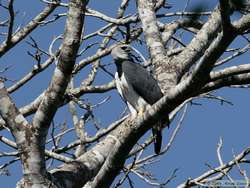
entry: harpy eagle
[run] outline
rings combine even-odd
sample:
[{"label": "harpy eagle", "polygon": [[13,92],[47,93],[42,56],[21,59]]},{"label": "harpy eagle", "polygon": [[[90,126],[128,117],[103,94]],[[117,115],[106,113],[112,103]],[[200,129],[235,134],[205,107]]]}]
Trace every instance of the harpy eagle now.
[{"label": "harpy eagle", "polygon": [[[119,93],[124,100],[127,104],[131,113],[133,118],[137,116],[137,113],[143,113],[147,105],[152,105],[160,99],[163,95],[159,86],[157,82],[149,72],[140,64],[135,61],[139,60],[133,54],[133,49],[128,45],[119,45],[112,50],[111,54],[114,60],[117,70],[115,77],[116,86]],[[156,154],[160,154],[162,139],[162,129],[165,123],[168,126],[169,122],[168,116],[162,120],[161,120],[153,126],[152,131],[154,138],[154,149]]]}]

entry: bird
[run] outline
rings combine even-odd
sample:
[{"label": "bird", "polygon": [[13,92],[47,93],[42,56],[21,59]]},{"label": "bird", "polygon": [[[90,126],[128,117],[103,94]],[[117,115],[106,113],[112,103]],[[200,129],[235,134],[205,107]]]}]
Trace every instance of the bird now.
[{"label": "bird", "polygon": [[[126,103],[130,111],[132,118],[134,118],[138,115],[142,115],[148,106],[150,106],[157,102],[163,95],[157,81],[151,74],[143,65],[139,63],[139,58],[132,52],[135,52],[131,46],[126,44],[121,44],[112,49],[111,54],[113,58],[117,70],[115,74],[115,81],[117,90],[120,95]],[[159,154],[161,150],[162,140],[162,131],[163,127],[168,126],[169,122],[169,117],[168,116],[160,120],[154,125],[152,127],[152,132],[154,140],[154,153]]]}]

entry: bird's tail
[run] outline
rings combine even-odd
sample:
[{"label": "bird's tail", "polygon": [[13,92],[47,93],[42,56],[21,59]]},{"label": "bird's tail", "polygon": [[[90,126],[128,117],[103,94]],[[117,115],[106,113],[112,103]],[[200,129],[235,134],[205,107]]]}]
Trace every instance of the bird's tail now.
[{"label": "bird's tail", "polygon": [[168,116],[165,120],[161,120],[154,125],[152,129],[152,133],[154,138],[154,150],[156,154],[159,154],[161,150],[162,140],[162,130],[165,126],[169,127],[169,118]]},{"label": "bird's tail", "polygon": [[159,154],[161,150],[162,140],[162,126],[161,121],[159,122],[153,126],[152,131],[152,132],[154,139],[154,150],[156,154]]}]

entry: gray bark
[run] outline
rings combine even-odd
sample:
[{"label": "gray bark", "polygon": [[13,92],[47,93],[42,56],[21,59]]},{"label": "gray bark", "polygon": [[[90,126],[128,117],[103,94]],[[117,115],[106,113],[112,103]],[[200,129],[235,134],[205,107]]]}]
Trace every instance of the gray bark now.
[{"label": "gray bark", "polygon": [[[123,168],[126,160],[143,149],[139,147],[132,150],[140,138],[157,122],[167,114],[176,114],[185,103],[193,98],[221,88],[226,86],[250,84],[250,68],[249,64],[240,65],[214,70],[214,68],[227,62],[229,60],[219,61],[224,53],[236,38],[236,37],[249,32],[250,26],[250,14],[247,13],[237,20],[231,23],[230,16],[233,7],[225,1],[221,0],[204,23],[196,20],[192,22],[185,19],[176,20],[171,23],[159,23],[157,11],[165,6],[165,1],[143,0],[136,1],[138,15],[124,16],[129,0],[123,0],[118,10],[117,18],[112,18],[100,12],[87,8],[88,0],[70,0],[69,4],[53,1],[48,3],[47,7],[28,24],[14,34],[12,33],[13,25],[9,29],[8,37],[0,46],[0,56],[4,55],[26,37],[44,21],[58,6],[67,7],[66,23],[61,45],[59,51],[50,55],[49,59],[41,65],[40,64],[15,84],[8,88],[4,87],[4,78],[0,82],[0,113],[2,118],[0,121],[1,129],[9,130],[16,141],[9,140],[1,137],[0,141],[15,149],[22,163],[23,177],[16,187],[45,187],[78,188],[82,187],[101,188],[110,187]],[[129,43],[139,39],[143,33],[150,57],[150,62],[154,70],[154,75],[164,93],[163,97],[143,113],[135,118],[127,116],[119,121],[115,122],[105,129],[98,130],[95,136],[89,137],[84,130],[84,124],[91,115],[93,106],[83,103],[79,98],[85,94],[106,92],[116,88],[113,80],[106,84],[100,85],[93,85],[97,72],[101,69],[108,72],[101,64],[101,58],[108,56],[110,52],[118,43],[109,44],[112,39],[119,31],[119,26],[127,26],[126,36],[118,42]],[[51,150],[46,149],[46,139],[54,117],[59,108],[68,103],[73,117],[75,130],[79,139],[63,147],[58,147]],[[44,71],[53,61],[58,61],[49,85],[35,100],[23,107],[18,108],[10,95],[27,83],[40,72]],[[80,46],[88,39],[97,36],[103,37],[95,54],[81,60],[76,64]],[[182,28],[193,32],[193,38],[187,45],[168,51],[168,45],[176,31]],[[106,26],[87,36],[83,36],[84,21],[85,16],[92,16],[108,23]],[[92,67],[89,74],[79,87],[74,88],[74,76],[91,63]],[[51,170],[47,170],[46,161],[49,157],[63,162],[63,164]],[[78,118],[75,104],[88,112],[87,117]],[[67,157],[62,154],[78,146],[78,150],[73,157]],[[197,179],[189,184],[181,184],[181,187],[194,186],[205,179]],[[232,59],[248,50],[249,46],[230,57]],[[128,28],[131,23],[142,23],[138,28]],[[25,119],[29,115],[33,115],[32,122]],[[10,0],[9,5],[10,15],[13,8]],[[154,139],[145,144],[146,148]],[[242,162],[242,153],[238,160]],[[231,162],[230,165],[234,165],[238,162]],[[92,144],[90,149],[86,144]],[[88,48],[95,44],[89,44]],[[244,156],[248,154],[248,149]]]}]

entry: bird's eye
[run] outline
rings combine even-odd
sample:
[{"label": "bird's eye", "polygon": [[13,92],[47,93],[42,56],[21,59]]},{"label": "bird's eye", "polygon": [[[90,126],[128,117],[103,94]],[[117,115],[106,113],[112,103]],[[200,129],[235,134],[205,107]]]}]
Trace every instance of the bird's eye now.
[{"label": "bird's eye", "polygon": [[126,50],[127,48],[127,46],[122,46],[121,48],[122,50]]}]

